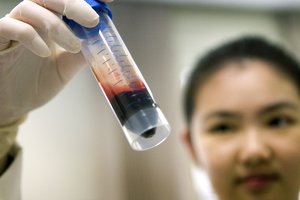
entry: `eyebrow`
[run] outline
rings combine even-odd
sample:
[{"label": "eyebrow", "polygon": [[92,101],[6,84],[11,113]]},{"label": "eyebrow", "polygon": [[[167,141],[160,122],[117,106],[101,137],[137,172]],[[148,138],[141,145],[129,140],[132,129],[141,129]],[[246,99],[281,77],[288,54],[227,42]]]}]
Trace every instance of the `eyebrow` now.
[{"label": "eyebrow", "polygon": [[[288,102],[280,102],[268,106],[262,109],[258,112],[258,116],[264,115],[278,110],[285,109],[289,109],[294,111],[298,111],[299,109],[295,104]],[[229,111],[221,110],[219,111],[213,112],[209,114],[205,117],[205,121],[206,121],[212,118],[226,118],[237,119],[241,119],[242,117],[242,115],[238,113]]]},{"label": "eyebrow", "polygon": [[213,112],[208,115],[205,117],[205,121],[206,121],[212,118],[233,118],[238,119],[242,118],[242,114],[241,116],[240,114],[228,111],[215,111],[217,112]]},{"label": "eyebrow", "polygon": [[276,103],[271,105],[264,108],[260,111],[258,112],[258,116],[273,112],[279,110],[283,109],[287,109],[295,111],[298,111],[299,109],[295,104],[288,102],[278,102],[280,103]]}]

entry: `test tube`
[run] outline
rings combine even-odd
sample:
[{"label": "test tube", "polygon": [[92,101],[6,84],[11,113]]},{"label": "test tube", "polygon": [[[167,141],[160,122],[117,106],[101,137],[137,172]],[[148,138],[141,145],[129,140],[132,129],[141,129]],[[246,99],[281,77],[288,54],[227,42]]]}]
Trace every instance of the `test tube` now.
[{"label": "test tube", "polygon": [[112,15],[110,10],[107,4],[93,0],[86,0],[91,6],[100,16],[100,22],[95,28],[85,28],[75,22],[64,17],[65,22],[82,41],[82,52],[86,60],[90,65],[93,73],[109,104],[118,120],[129,143],[134,150],[140,151],[149,149],[156,146],[165,140],[170,133],[170,127],[166,119],[158,105],[155,101],[151,92],[141,73],[120,36],[111,19]]}]

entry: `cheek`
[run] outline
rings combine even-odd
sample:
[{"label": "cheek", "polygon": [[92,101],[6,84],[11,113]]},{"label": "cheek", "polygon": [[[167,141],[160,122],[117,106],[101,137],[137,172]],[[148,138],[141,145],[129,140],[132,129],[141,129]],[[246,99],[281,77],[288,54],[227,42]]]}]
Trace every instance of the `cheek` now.
[{"label": "cheek", "polygon": [[221,141],[215,138],[203,137],[199,136],[196,143],[194,144],[196,152],[197,159],[199,163],[200,167],[202,167],[208,174],[216,191],[219,193],[224,193],[220,190],[225,191],[229,189],[230,183],[233,179],[235,166],[236,146],[234,140],[230,141]]},{"label": "cheek", "polygon": [[285,137],[276,138],[274,139],[273,137],[273,148],[275,152],[279,166],[282,170],[283,173],[285,173],[287,178],[290,178],[290,180],[294,180],[298,182],[299,188],[300,186],[300,130],[299,133],[292,134]]}]

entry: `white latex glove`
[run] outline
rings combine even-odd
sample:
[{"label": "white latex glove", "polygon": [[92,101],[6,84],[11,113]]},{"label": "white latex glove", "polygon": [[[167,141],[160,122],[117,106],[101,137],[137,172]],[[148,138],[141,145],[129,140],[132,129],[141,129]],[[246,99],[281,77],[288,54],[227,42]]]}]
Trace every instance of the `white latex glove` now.
[{"label": "white latex glove", "polygon": [[[74,75],[78,71],[83,68],[86,64],[80,52],[81,45],[79,40],[67,27],[61,19],[61,16],[64,15],[82,25],[88,27],[94,27],[99,21],[99,17],[95,11],[83,0],[24,0],[19,4],[8,14],[4,17],[0,19],[0,160],[14,142],[17,129],[20,119],[30,111],[46,103],[60,91],[63,87]],[[113,0],[100,0],[104,2],[110,2]]]}]

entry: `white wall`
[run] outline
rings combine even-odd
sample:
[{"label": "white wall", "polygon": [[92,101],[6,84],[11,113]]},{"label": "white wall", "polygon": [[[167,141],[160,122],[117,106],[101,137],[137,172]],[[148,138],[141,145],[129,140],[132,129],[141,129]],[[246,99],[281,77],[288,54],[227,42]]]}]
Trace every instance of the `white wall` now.
[{"label": "white wall", "polygon": [[[67,199],[78,200],[180,200],[194,200],[190,179],[188,159],[179,141],[179,134],[183,127],[183,123],[180,105],[180,83],[179,78],[183,69],[193,64],[196,58],[210,47],[224,40],[246,33],[258,33],[275,40],[281,40],[276,22],[271,14],[254,12],[237,12],[185,7],[152,6],[140,4],[136,5],[122,4],[116,1],[112,6],[115,23],[133,57],[140,68],[155,97],[172,126],[172,134],[165,143],[150,151],[144,152],[135,152],[131,150],[115,118],[88,69],[80,72],[60,94],[47,105],[31,113],[27,121],[22,125],[18,140],[24,148],[23,188],[24,200],[63,200]],[[2,1],[0,10],[8,10],[3,7]]]},{"label": "white wall", "polygon": [[0,17],[6,16],[4,15],[7,14],[13,7],[17,5],[20,1],[16,0],[2,0],[0,3]]}]

